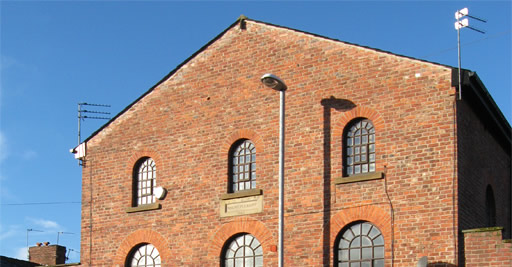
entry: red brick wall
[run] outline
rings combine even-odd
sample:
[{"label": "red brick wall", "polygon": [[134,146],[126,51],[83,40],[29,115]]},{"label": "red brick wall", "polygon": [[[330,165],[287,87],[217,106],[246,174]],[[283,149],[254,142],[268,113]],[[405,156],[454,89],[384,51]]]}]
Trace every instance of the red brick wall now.
[{"label": "red brick wall", "polygon": [[[285,80],[289,88],[286,95],[285,230],[285,265],[290,266],[332,266],[333,239],[349,220],[367,220],[378,226],[386,239],[386,262],[395,266],[414,266],[421,257],[427,255],[430,262],[457,263],[457,200],[454,194],[455,153],[454,100],[450,68],[397,56],[247,20],[247,29],[241,30],[235,26],[193,58],[89,141],[86,162],[83,172],[81,263],[88,266],[122,266],[130,246],[154,240],[167,266],[218,266],[222,243],[238,231],[251,233],[262,242],[265,266],[275,266],[277,255],[271,248],[277,245],[279,94],[261,85],[259,78],[265,73],[273,73]],[[238,137],[251,138],[256,143],[257,163],[257,188],[263,190],[264,212],[247,216],[219,218],[220,196],[226,193],[228,148]],[[376,127],[377,171],[384,172],[386,179],[334,185],[333,180],[342,175],[341,135],[346,123],[361,115],[373,120]],[[167,197],[160,202],[162,209],[132,213],[124,212],[131,204],[133,163],[141,156],[154,156],[157,168],[157,184],[168,189]],[[322,106],[322,101],[332,97],[353,103],[356,108],[339,109]]]},{"label": "red brick wall", "polygon": [[502,240],[501,227],[496,228],[478,229],[464,231],[465,252],[466,266],[469,267],[492,266],[512,266],[512,244],[509,239],[506,241]]},{"label": "red brick wall", "polygon": [[43,265],[47,265],[64,264],[66,259],[66,248],[62,246],[56,245],[43,245],[41,246],[29,247],[29,261]]}]

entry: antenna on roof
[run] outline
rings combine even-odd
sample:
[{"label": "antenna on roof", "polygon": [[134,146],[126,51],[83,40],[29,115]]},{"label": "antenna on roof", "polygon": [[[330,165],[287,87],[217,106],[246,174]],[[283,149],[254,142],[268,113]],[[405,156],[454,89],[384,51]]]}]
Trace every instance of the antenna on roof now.
[{"label": "antenna on roof", "polygon": [[57,232],[57,240],[56,245],[60,244],[59,243],[59,238],[60,234],[73,234],[75,233],[67,232]]},{"label": "antenna on roof", "polygon": [[81,254],[79,253],[81,252],[74,249],[70,248],[66,251],[68,251],[66,257],[66,261],[69,260],[69,255],[71,251],[75,252],[79,254]]},{"label": "antenna on roof", "polygon": [[461,57],[460,36],[460,29],[464,28],[468,28],[475,31],[485,34],[485,32],[476,28],[472,27],[469,26],[469,22],[468,17],[474,19],[478,20],[478,21],[486,23],[487,21],[483,19],[473,16],[469,15],[468,8],[464,8],[455,12],[455,17],[456,21],[454,26],[457,31],[458,41],[458,97],[460,101],[462,99],[462,95],[461,90],[462,92],[461,78],[462,80],[461,73]]},{"label": "antenna on roof", "polygon": [[78,103],[78,145],[80,145],[81,141],[81,121],[87,119],[102,119],[107,120],[112,119],[108,117],[88,116],[85,114],[103,114],[110,115],[110,112],[97,111],[91,110],[86,110],[81,108],[84,106],[105,107],[111,107],[110,105],[100,104],[82,103]]},{"label": "antenna on roof", "polygon": [[97,104],[87,103],[78,103],[78,144],[76,148],[69,151],[75,155],[75,159],[79,159],[79,165],[82,166],[83,164],[83,160],[85,156],[85,146],[81,144],[81,121],[87,119],[98,119],[107,120],[112,119],[109,117],[93,116],[89,116],[86,114],[103,114],[108,115],[112,114],[109,112],[94,110],[87,110],[82,108],[85,106],[90,106],[100,108],[108,108],[112,106],[104,104]]}]

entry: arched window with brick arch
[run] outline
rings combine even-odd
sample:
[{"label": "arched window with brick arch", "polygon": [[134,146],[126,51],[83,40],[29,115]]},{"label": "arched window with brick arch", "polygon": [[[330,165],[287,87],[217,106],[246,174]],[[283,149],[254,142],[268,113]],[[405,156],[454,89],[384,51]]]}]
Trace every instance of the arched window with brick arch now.
[{"label": "arched window with brick arch", "polygon": [[343,139],[343,175],[346,176],[375,172],[376,171],[375,154],[375,129],[372,122],[365,118],[356,118],[347,124],[344,130]]},{"label": "arched window with brick arch", "polygon": [[221,259],[221,266],[226,267],[263,267],[263,250],[261,244],[257,238],[250,234],[246,233],[241,233],[236,235],[227,241],[222,252]]},{"label": "arched window with brick arch", "polygon": [[252,189],[256,188],[256,148],[253,142],[247,139],[240,139],[232,145],[229,155],[229,177],[228,192],[232,193],[244,190]]},{"label": "arched window with brick arch", "polygon": [[149,204],[155,203],[155,197],[153,193],[154,189],[156,186],[156,165],[153,159],[148,157],[139,159],[136,164],[134,168],[133,177],[133,196],[132,205],[133,207]]},{"label": "arched window with brick arch", "polygon": [[334,266],[341,267],[349,267],[353,266],[368,267],[384,267],[384,239],[382,233],[376,226],[369,222],[363,221],[358,221],[349,225],[341,230],[336,239],[334,246]]},{"label": "arched window with brick arch", "polygon": [[133,248],[130,252],[127,258],[125,265],[127,267],[158,267],[162,266],[160,254],[158,250],[151,244],[146,243],[142,243]]}]

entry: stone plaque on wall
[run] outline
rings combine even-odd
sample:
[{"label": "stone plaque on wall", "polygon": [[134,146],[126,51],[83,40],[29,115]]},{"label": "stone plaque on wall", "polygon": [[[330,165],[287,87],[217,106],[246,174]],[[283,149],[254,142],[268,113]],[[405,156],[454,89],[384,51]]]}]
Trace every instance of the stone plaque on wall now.
[{"label": "stone plaque on wall", "polygon": [[237,198],[233,199],[221,200],[220,203],[220,216],[223,217],[235,216],[251,214],[258,213],[263,211],[263,195],[259,195],[257,196],[253,196]]}]

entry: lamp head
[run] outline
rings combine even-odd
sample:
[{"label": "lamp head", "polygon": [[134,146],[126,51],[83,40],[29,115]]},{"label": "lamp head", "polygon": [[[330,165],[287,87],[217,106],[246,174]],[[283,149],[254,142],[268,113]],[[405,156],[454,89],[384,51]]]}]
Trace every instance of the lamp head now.
[{"label": "lamp head", "polygon": [[288,88],[287,87],[283,81],[278,77],[272,74],[268,73],[266,74],[264,74],[261,78],[261,82],[266,86],[275,90],[280,91],[284,91]]}]

